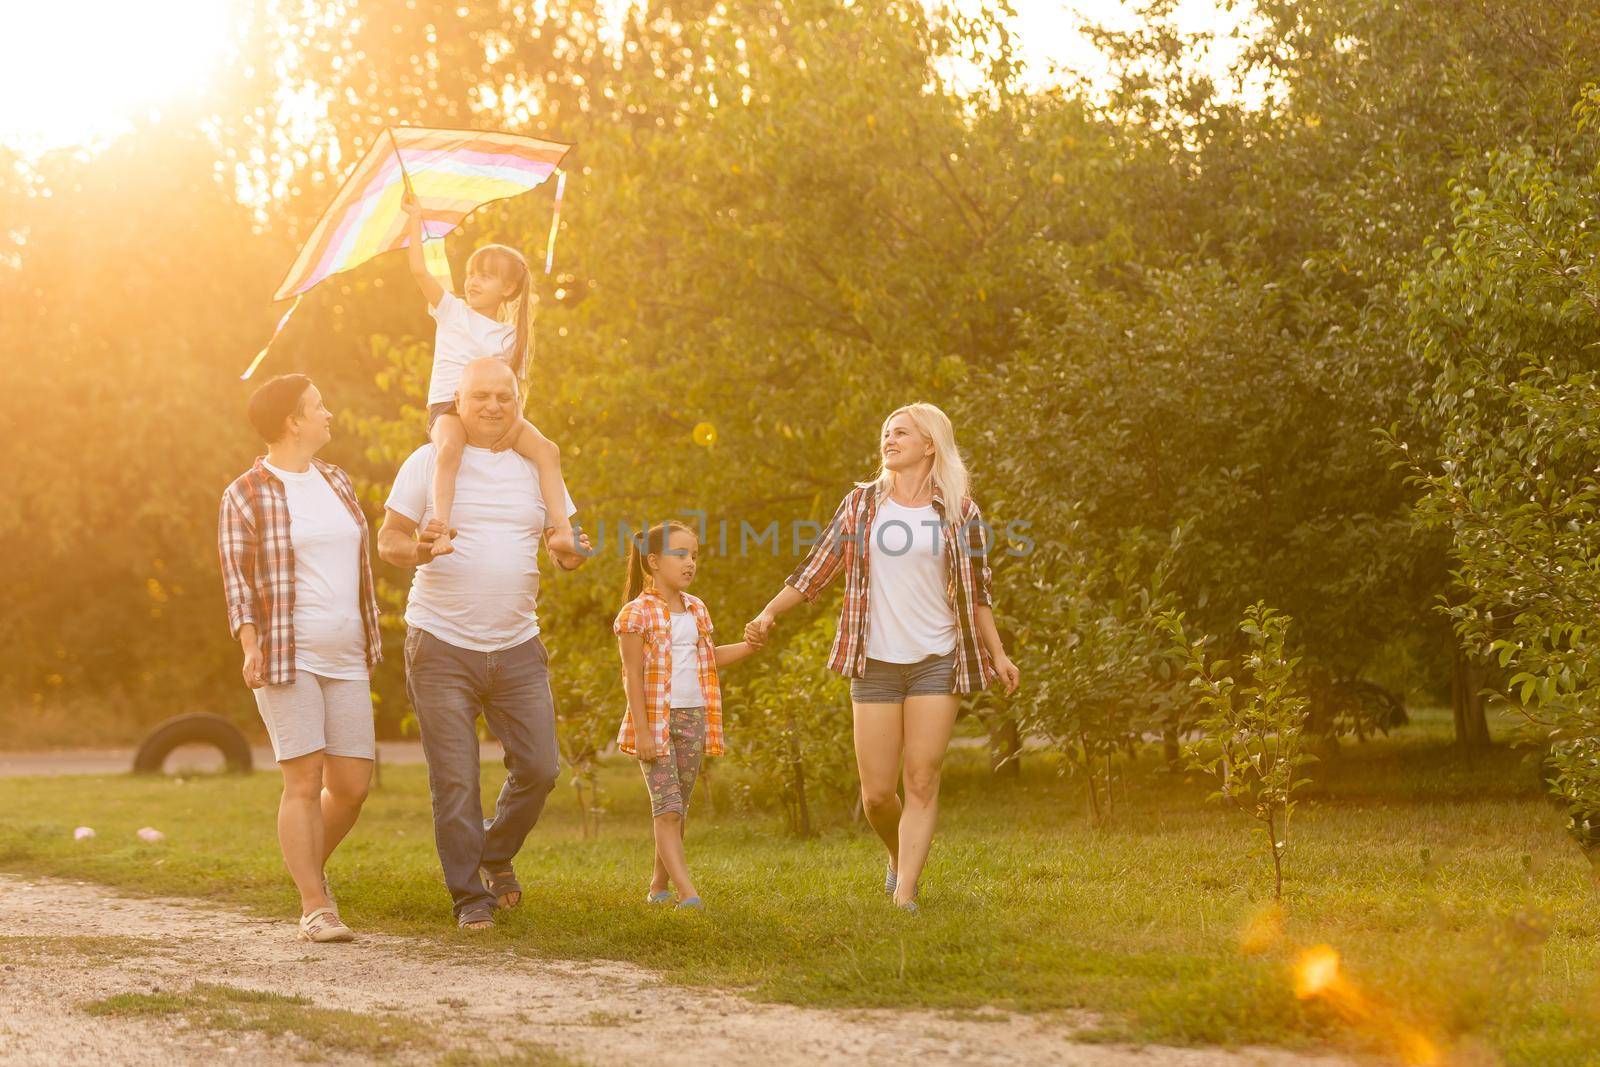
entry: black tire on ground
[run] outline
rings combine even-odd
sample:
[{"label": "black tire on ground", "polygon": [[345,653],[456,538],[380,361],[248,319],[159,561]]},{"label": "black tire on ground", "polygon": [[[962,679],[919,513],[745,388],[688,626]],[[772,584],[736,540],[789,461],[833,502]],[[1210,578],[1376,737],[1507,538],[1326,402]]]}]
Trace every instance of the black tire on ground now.
[{"label": "black tire on ground", "polygon": [[228,720],[211,713],[194,713],[174,717],[158,725],[145,739],[136,753],[133,764],[133,773],[159,774],[168,755],[176,748],[190,744],[207,744],[222,752],[228,771],[235,773],[249,773],[254,766],[250,744],[240,729]]}]

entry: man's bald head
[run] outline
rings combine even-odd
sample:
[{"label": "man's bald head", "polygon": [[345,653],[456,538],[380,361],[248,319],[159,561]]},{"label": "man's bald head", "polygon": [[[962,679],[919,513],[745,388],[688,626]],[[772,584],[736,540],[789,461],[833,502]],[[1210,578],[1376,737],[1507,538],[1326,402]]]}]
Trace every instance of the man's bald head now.
[{"label": "man's bald head", "polygon": [[503,360],[491,357],[482,357],[472,360],[464,366],[458,390],[458,396],[466,392],[477,384],[481,384],[478,379],[486,379],[491,385],[506,384],[514,390],[517,386],[517,379],[507,363]]},{"label": "man's bald head", "polygon": [[488,448],[501,438],[521,416],[516,376],[505,362],[496,358],[484,357],[469,362],[463,369],[456,396],[457,412],[463,423],[468,445]]}]

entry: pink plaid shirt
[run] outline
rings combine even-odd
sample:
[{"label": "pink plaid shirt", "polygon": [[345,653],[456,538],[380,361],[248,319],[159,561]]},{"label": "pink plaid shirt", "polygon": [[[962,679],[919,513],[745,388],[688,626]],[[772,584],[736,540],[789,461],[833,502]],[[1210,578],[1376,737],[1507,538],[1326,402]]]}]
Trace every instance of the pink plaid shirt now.
[{"label": "pink plaid shirt", "polygon": [[[295,575],[287,494],[281,481],[258,458],[252,468],[235,480],[223,494],[219,513],[218,545],[230,630],[236,639],[243,624],[255,624],[260,637],[267,685],[289,684],[295,680],[295,649],[293,627]],[[381,660],[381,639],[374,585],[366,547],[368,527],[347,474],[337,467],[313,458],[312,465],[322,473],[361,529],[360,592],[368,669]]]},{"label": "pink plaid shirt", "polygon": [[[841,571],[845,574],[844,596],[829,667],[848,677],[860,677],[866,670],[870,563],[869,536],[879,503],[875,484],[858,485],[847,494],[809,555],[785,582],[812,602]],[[996,673],[988,649],[981,643],[976,620],[977,607],[991,604],[991,570],[988,563],[988,530],[974,501],[965,497],[952,519],[941,492],[935,486],[932,501],[942,523],[940,540],[945,547],[949,578],[946,594],[959,626],[953,691],[964,694],[981,690]]]}]

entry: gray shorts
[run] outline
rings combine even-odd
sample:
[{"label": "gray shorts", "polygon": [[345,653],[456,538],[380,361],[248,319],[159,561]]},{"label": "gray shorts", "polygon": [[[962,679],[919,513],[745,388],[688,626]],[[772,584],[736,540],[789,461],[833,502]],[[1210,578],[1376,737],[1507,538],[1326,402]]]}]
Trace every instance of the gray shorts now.
[{"label": "gray shorts", "polygon": [[375,742],[370,683],[368,679],[352,680],[326,678],[298,668],[293,682],[253,690],[260,714],[269,734],[276,759],[280,762],[321,751],[329,755],[374,759]]},{"label": "gray shorts", "polygon": [[851,698],[854,703],[900,704],[909,696],[926,695],[952,695],[956,652],[952,652],[942,656],[934,655],[913,663],[894,663],[868,658],[864,675],[851,679]]}]

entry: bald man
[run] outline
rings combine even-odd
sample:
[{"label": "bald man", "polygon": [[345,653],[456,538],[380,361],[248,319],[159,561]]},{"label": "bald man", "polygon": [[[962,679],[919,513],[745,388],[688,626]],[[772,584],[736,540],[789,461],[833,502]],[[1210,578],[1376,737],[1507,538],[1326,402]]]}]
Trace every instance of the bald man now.
[{"label": "bald man", "polygon": [[[415,571],[407,602],[405,656],[408,694],[417,717],[428,771],[437,847],[458,925],[472,930],[492,927],[496,906],[516,907],[522,895],[511,862],[536,823],[560,770],[545,650],[536,611],[540,580],[537,553],[547,520],[535,464],[509,449],[495,450],[522,412],[516,378],[505,362],[482,358],[465,367],[455,401],[467,436],[452,509],[453,539],[440,551],[430,500],[436,450],[430,442],[415,451],[398,471],[377,541],[380,558]],[[506,777],[492,819],[482,819],[477,718],[480,713],[505,750]],[[584,554],[551,555],[563,569],[576,569]],[[567,496],[568,515],[576,510]]]}]

